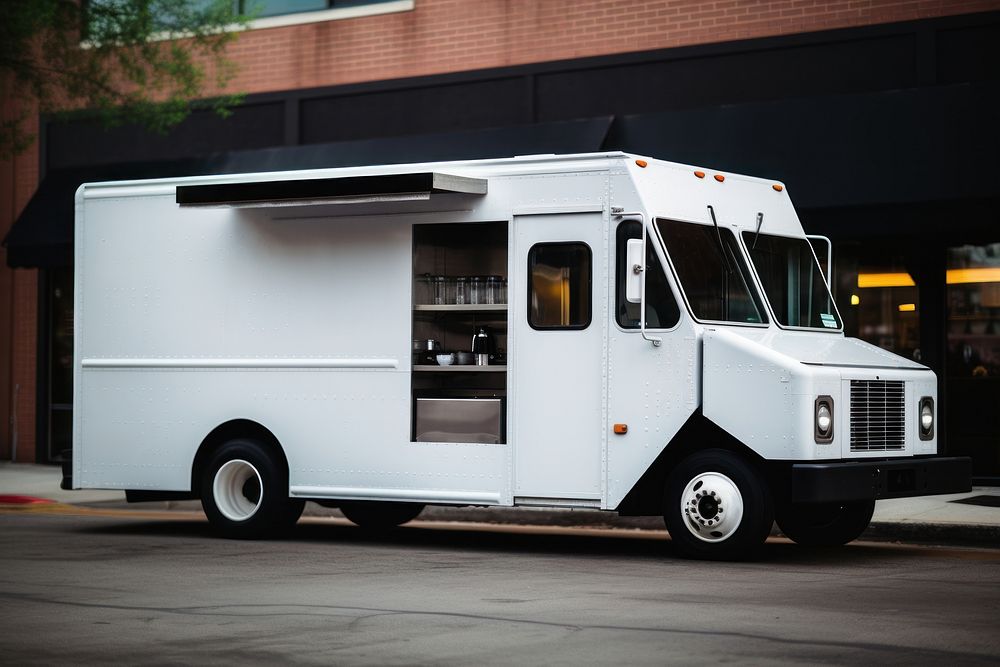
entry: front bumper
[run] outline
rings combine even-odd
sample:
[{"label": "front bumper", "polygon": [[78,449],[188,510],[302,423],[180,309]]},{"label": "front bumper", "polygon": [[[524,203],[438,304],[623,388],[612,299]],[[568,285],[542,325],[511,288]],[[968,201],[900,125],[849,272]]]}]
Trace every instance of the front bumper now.
[{"label": "front bumper", "polygon": [[791,475],[791,502],[843,502],[967,492],[971,490],[971,459],[967,457],[932,457],[892,460],[826,463],[793,464]]}]

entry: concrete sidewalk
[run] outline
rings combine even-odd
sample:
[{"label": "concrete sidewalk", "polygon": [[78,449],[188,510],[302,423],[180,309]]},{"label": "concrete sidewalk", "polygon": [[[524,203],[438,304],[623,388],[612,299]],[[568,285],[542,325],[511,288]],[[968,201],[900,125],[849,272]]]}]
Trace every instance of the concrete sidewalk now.
[{"label": "concrete sidewalk", "polygon": [[[945,544],[964,544],[1000,548],[1000,487],[976,487],[969,493],[878,501],[872,523],[862,538]],[[619,517],[614,513],[589,510],[559,510],[528,508],[498,508],[430,507],[420,515],[420,520],[441,521],[467,521],[508,524],[593,526],[609,528],[663,530],[662,520],[657,517]],[[123,491],[88,490],[68,491],[60,490],[61,470],[56,466],[0,462],[0,496],[18,495],[49,499],[61,503],[95,505],[141,509],[200,509],[199,501],[126,504]],[[310,503],[305,513],[316,516],[338,516],[339,512]]]}]

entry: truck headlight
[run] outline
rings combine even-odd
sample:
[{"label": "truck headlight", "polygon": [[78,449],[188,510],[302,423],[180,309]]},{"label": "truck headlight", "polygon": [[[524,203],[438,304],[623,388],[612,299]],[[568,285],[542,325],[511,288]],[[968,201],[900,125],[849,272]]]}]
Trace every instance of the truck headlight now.
[{"label": "truck headlight", "polygon": [[919,424],[919,438],[924,441],[933,439],[934,435],[934,401],[932,397],[923,397],[920,399],[918,412]]},{"label": "truck headlight", "polygon": [[833,441],[834,429],[834,413],[833,400],[831,396],[821,396],[816,399],[814,406],[814,436],[816,443],[823,444],[828,444]]}]

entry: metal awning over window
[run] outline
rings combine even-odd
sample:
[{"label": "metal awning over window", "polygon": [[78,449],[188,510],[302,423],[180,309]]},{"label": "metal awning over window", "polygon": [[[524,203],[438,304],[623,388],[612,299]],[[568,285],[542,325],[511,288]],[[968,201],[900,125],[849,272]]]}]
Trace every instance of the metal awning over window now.
[{"label": "metal awning over window", "polygon": [[326,204],[370,204],[428,200],[437,195],[481,196],[487,194],[487,180],[434,172],[328,178],[309,178],[179,186],[176,190],[176,202],[183,206],[226,206],[256,208],[261,207],[321,205]]}]

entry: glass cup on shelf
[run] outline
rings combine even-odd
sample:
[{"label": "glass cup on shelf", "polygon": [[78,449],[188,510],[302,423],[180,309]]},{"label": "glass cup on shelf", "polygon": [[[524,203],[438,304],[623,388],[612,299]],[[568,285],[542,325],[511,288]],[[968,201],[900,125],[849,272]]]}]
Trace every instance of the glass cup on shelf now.
[{"label": "glass cup on shelf", "polygon": [[498,303],[499,279],[497,276],[487,276],[485,282],[485,298],[484,300],[486,304],[494,304]]},{"label": "glass cup on shelf", "polygon": [[482,303],[484,298],[481,277],[475,276],[468,279],[469,287],[469,304],[478,304]]},{"label": "glass cup on shelf", "polygon": [[467,303],[467,279],[464,277],[456,277],[454,280],[454,303],[458,305],[463,305]]},{"label": "glass cup on shelf", "polygon": [[435,305],[442,305],[447,303],[447,279],[443,276],[434,276],[431,281],[432,285],[432,303]]}]

